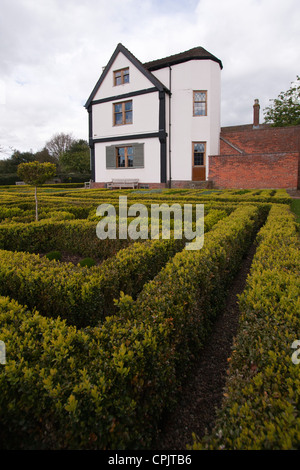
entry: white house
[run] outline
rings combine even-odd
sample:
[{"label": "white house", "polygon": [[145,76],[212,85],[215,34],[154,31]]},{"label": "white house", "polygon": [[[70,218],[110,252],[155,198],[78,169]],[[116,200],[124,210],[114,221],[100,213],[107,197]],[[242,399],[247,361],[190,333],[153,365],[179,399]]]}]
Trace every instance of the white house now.
[{"label": "white house", "polygon": [[176,55],[142,64],[129,50],[119,43],[95,86],[85,106],[89,114],[89,142],[91,153],[92,180],[95,186],[105,187],[115,180],[137,181],[140,187],[178,187],[187,185],[194,181],[205,181],[208,175],[209,155],[219,154],[220,129],[220,79],[222,62],[200,46]]}]

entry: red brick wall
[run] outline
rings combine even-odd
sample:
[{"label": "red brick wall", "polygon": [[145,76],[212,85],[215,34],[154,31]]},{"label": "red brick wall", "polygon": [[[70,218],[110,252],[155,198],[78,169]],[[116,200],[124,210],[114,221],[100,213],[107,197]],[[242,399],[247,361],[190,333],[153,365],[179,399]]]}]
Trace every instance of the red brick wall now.
[{"label": "red brick wall", "polygon": [[300,126],[282,127],[262,127],[257,129],[253,129],[252,126],[242,128],[237,127],[226,128],[222,128],[221,132],[220,151],[220,155],[229,155],[240,153],[232,148],[232,147],[222,140],[222,138],[229,142],[247,154],[262,153],[300,152]]},{"label": "red brick wall", "polygon": [[209,157],[209,180],[213,181],[214,186],[218,188],[247,189],[279,188],[296,189],[298,184],[299,152],[289,152],[285,153],[266,153],[247,155],[218,155]]}]

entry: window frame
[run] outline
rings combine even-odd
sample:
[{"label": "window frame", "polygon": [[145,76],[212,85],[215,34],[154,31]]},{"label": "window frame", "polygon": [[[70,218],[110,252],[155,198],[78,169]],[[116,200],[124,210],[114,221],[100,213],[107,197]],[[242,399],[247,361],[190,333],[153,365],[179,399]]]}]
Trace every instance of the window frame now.
[{"label": "window frame", "polygon": [[[206,165],[206,142],[204,141],[193,141],[192,144],[192,166],[195,167],[205,167]],[[203,160],[203,164],[201,165],[195,165],[195,145],[197,145],[198,144],[202,144],[204,145]]]},{"label": "window frame", "polygon": [[[193,93],[193,116],[196,117],[200,117],[207,116],[207,90],[194,90]],[[195,104],[197,103],[204,103],[205,105],[205,110],[204,114],[196,114],[195,111]],[[197,102],[195,98],[196,94],[197,93],[204,93],[205,95],[205,100],[197,100]]]},{"label": "window frame", "polygon": [[[113,84],[114,86],[118,86],[123,85],[129,83],[130,80],[129,67],[124,67],[126,68],[119,69],[114,71],[113,74]],[[117,79],[120,78],[121,78],[121,83],[117,83]],[[125,76],[128,76],[128,81],[125,81]],[[119,76],[117,76],[117,74],[122,74]],[[128,73],[125,73],[126,72]]]},{"label": "window frame", "polygon": [[[127,100],[122,102],[113,103],[113,126],[115,126],[128,125],[133,123],[133,101],[131,100]],[[129,111],[125,109],[127,103],[131,103],[131,111],[130,109],[131,115],[131,122],[126,122],[126,113],[129,112]],[[122,121],[121,123],[117,123],[116,120],[116,115],[118,114],[122,114]],[[122,105],[122,111],[120,112],[116,112],[114,107],[118,105]]]},{"label": "window frame", "polygon": [[[134,153],[134,149],[132,145],[118,145],[120,146],[115,146],[116,165],[116,169],[133,169],[134,167],[134,159],[133,161]],[[125,165],[123,166],[119,166],[119,149],[122,149],[120,148],[125,149],[124,153],[125,161]],[[132,150],[131,159],[132,157],[132,166],[129,166],[128,163],[128,148],[131,148]]]}]

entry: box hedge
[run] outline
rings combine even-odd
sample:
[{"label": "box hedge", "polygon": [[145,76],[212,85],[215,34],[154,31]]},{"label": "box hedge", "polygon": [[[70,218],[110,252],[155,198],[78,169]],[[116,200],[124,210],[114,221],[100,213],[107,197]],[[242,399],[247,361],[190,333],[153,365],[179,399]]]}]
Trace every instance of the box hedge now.
[{"label": "box hedge", "polygon": [[248,279],[246,288],[239,300],[241,314],[238,335],[233,346],[223,404],[220,410],[212,433],[199,440],[195,435],[193,449],[258,450],[300,450],[300,365],[292,360],[294,342],[300,340],[300,278],[299,235],[294,216],[287,207],[274,205],[271,209],[267,222],[257,235],[258,246]]},{"label": "box hedge", "polygon": [[209,331],[209,322],[217,312],[215,304],[207,310],[210,302],[221,304],[230,280],[238,267],[239,263],[264,215],[259,208],[249,207],[239,209],[216,224],[206,236],[204,249],[195,252],[184,250],[176,255],[151,282],[147,283],[135,302],[124,295],[119,303],[119,314],[107,317],[101,325],[78,330],[73,326],[68,326],[63,320],[43,317],[33,309],[28,309],[7,298],[0,298],[0,337],[7,345],[7,364],[0,369],[0,388],[1,446],[6,449],[142,449],[149,448],[164,410],[173,403],[175,390],[180,386],[183,376],[179,373],[181,364],[188,366],[192,360],[191,353]]}]

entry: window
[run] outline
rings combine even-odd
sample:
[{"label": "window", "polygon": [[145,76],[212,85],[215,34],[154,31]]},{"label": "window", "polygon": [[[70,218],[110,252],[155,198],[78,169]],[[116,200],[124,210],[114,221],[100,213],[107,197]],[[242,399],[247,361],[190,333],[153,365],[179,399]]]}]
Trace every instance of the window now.
[{"label": "window", "polygon": [[207,92],[205,91],[194,91],[193,96],[193,115],[196,116],[206,116],[207,114]]},{"label": "window", "polygon": [[114,71],[114,86],[117,86],[123,84],[129,83],[129,68],[125,68],[117,71]]},{"label": "window", "polygon": [[113,104],[114,119],[113,122],[115,126],[119,125],[130,124],[132,123],[132,101],[125,101],[127,102],[122,102]]},{"label": "window", "polygon": [[119,168],[126,168],[133,167],[133,149],[132,145],[127,147],[116,147],[116,167]]},{"label": "window", "polygon": [[106,169],[125,169],[144,168],[144,143],[135,143],[116,145],[106,146]]},{"label": "window", "polygon": [[193,166],[204,166],[205,164],[205,158],[206,146],[205,142],[194,142],[193,145]]}]

